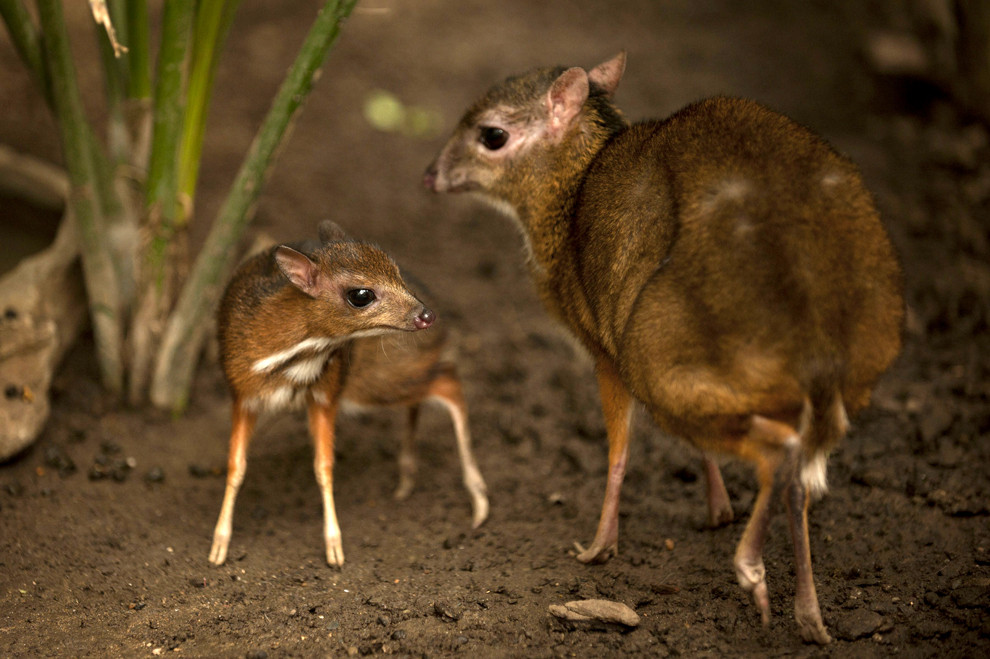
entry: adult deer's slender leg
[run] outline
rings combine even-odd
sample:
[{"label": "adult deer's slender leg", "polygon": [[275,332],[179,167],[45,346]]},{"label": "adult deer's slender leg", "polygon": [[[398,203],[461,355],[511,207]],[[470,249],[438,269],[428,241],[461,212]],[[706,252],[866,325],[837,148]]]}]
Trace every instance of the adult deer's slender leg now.
[{"label": "adult deer's slender leg", "polygon": [[596,370],[609,443],[609,465],[605,495],[598,527],[594,540],[589,548],[580,552],[578,560],[585,563],[600,563],[606,561],[617,552],[618,540],[618,511],[622,484],[627,464],[629,433],[632,405],[632,398],[613,365],[604,358],[599,358]]}]

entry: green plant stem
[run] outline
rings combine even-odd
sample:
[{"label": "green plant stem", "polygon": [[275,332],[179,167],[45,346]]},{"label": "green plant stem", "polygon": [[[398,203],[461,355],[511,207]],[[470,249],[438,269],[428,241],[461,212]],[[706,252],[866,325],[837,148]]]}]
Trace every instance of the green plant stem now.
[{"label": "green plant stem", "polygon": [[214,84],[215,74],[226,37],[241,0],[202,0],[197,13],[192,62],[187,90],[186,114],[180,146],[178,191],[180,205],[178,223],[183,225],[191,216],[199,170],[206,122]]},{"label": "green plant stem", "polygon": [[126,0],[125,10],[128,39],[128,52],[126,56],[129,70],[128,79],[128,96],[133,99],[150,99],[151,97],[150,35],[147,0]]},{"label": "green plant stem", "polygon": [[122,345],[122,323],[117,278],[106,238],[94,163],[97,159],[91,151],[95,145],[89,125],[85,118],[60,0],[37,0],[39,15],[44,35],[55,110],[62,139],[63,153],[70,179],[70,203],[76,216],[79,232],[84,274],[99,363],[104,384],[111,392],[118,393],[122,390],[123,370]]},{"label": "green plant stem", "polygon": [[[128,20],[126,8],[123,0],[108,0],[107,3],[109,15],[112,23],[115,29],[118,42],[126,47],[130,41]],[[123,79],[126,81],[127,77],[127,68],[126,64],[127,60],[122,57],[119,61],[125,70]]]},{"label": "green plant stem", "polygon": [[177,159],[179,139],[181,135],[184,108],[183,89],[185,60],[189,49],[192,21],[196,3],[184,1],[166,2],[163,16],[162,39],[159,55],[153,109],[153,131],[146,192],[148,206],[160,204],[162,220],[165,226],[156,239],[167,240],[175,214],[175,203],[177,188]]},{"label": "green plant stem", "polygon": [[308,94],[321,65],[339,34],[341,24],[356,4],[356,0],[329,0],[316,18],[252,145],[184,286],[166,329],[158,356],[151,389],[151,400],[157,406],[180,412],[185,408],[195,368],[203,343],[208,312],[214,308],[222,288],[222,282],[234,263],[235,247],[253,216],[252,208],[259,194],[278,147],[298,109]]},{"label": "green plant stem", "polygon": [[7,27],[16,50],[35,80],[50,106],[52,105],[52,98],[51,81],[46,68],[40,42],[38,31],[30,15],[20,0],[0,0],[0,15]]},{"label": "green plant stem", "polygon": [[150,33],[147,0],[124,0],[128,39],[128,52],[125,57],[128,68],[127,81],[127,95],[129,100],[125,104],[125,113],[131,141],[130,154],[130,164],[135,172],[146,172],[150,145],[151,125],[151,95],[152,91],[150,67]]},{"label": "green plant stem", "polygon": [[[129,161],[130,143],[124,109],[127,70],[123,62],[116,56],[108,34],[107,27],[94,21],[93,26],[100,53],[105,83],[108,114],[106,138],[106,151],[102,148],[91,127],[87,124],[87,138],[90,143],[89,152],[97,186],[97,195],[103,220],[102,230],[108,235],[122,224],[135,224],[135,219],[126,207],[123,196],[127,194],[127,186],[120,183],[121,166]],[[122,309],[126,307],[133,290],[133,253],[115,240],[110,252],[119,284],[120,304]],[[117,35],[127,34],[112,19],[122,11],[113,11],[121,5],[119,1],[108,3],[108,12]]]},{"label": "green plant stem", "polygon": [[[106,29],[103,25],[93,22],[99,48],[105,81],[107,102],[109,117],[107,141],[111,158],[114,163],[126,162],[128,158],[129,142],[123,107],[125,99],[128,72],[124,62],[116,56]],[[120,2],[110,1],[108,5],[108,12],[119,39],[126,40],[126,26],[118,22],[124,13],[120,10]]]},{"label": "green plant stem", "polygon": [[181,257],[178,247],[184,244],[177,230],[178,147],[182,129],[184,106],[183,91],[186,61],[189,50],[192,23],[196,4],[185,0],[177,0],[165,3],[153,108],[153,128],[146,190],[146,202],[140,258],[139,288],[130,326],[129,345],[130,362],[129,399],[135,405],[143,400],[154,354],[157,349],[159,336],[171,305],[178,261]]}]

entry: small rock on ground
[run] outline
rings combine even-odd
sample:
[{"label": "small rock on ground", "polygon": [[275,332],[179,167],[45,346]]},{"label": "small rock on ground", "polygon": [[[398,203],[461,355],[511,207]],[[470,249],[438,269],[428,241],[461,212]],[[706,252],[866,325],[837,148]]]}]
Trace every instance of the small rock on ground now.
[{"label": "small rock on ground", "polygon": [[875,612],[864,609],[857,609],[840,616],[833,629],[839,639],[851,641],[870,636],[879,629],[883,621],[881,616]]},{"label": "small rock on ground", "polygon": [[641,619],[631,608],[619,602],[598,599],[570,601],[563,605],[550,605],[549,610],[556,617],[571,621],[583,621],[596,620],[604,622],[621,624],[630,627],[637,627]]}]

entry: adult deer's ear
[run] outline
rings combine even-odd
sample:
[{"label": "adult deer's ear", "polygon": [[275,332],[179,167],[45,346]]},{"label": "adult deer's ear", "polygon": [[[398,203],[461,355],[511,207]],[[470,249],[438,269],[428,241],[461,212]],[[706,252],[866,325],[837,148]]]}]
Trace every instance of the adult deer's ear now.
[{"label": "adult deer's ear", "polygon": [[321,222],[318,229],[318,235],[321,243],[340,242],[349,240],[349,237],[343,228],[333,221],[328,219]]},{"label": "adult deer's ear", "polygon": [[607,61],[600,64],[588,73],[589,80],[593,83],[604,89],[610,98],[614,93],[623,75],[626,64],[626,51],[622,51]]},{"label": "adult deer's ear", "polygon": [[547,94],[546,101],[549,115],[548,126],[551,137],[558,138],[563,135],[577,119],[589,92],[589,85],[588,74],[578,66],[564,71],[552,84]]}]

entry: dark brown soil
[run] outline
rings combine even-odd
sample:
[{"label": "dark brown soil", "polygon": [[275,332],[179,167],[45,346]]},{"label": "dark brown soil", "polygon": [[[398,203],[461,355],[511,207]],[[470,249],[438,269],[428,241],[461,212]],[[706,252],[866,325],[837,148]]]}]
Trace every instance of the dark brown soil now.
[{"label": "dark brown soil", "polygon": [[[335,488],[347,562],[341,571],[324,565],[320,506],[304,419],[283,415],[261,424],[251,451],[227,565],[212,568],[206,560],[224,486],[230,402],[212,352],[205,359],[188,413],[179,419],[113,402],[99,387],[89,338],[71,352],[53,390],[54,414],[35,447],[0,469],[0,650],[3,656],[340,656],[357,654],[519,656],[986,656],[990,647],[990,340],[988,336],[990,161],[987,132],[923,89],[873,77],[860,53],[871,28],[896,23],[877,3],[705,2],[366,1],[348,22],[260,201],[256,228],[282,240],[309,236],[326,216],[387,249],[429,284],[458,333],[477,456],[491,492],[491,518],[474,532],[447,417],[433,409],[422,418],[420,481],[410,500],[395,504],[396,453],[405,415],[387,411],[340,421]],[[766,556],[774,620],[766,630],[736,582],[730,561],[754,495],[754,479],[745,465],[727,464],[724,471],[738,520],[726,528],[707,530],[698,455],[639,416],[623,498],[620,554],[605,566],[584,566],[573,558],[573,543],[591,541],[604,488],[607,447],[591,369],[545,315],[527,278],[514,227],[468,198],[431,196],[419,189],[420,174],[443,140],[376,131],[362,117],[363,100],[376,88],[440,113],[441,133],[451,129],[466,104],[498,78],[539,64],[561,63],[593,66],[624,47],[629,53],[628,71],[616,98],[631,118],[663,115],[702,96],[725,92],[757,98],[817,129],[861,164],[903,258],[910,314],[904,352],[830,464],[831,493],[811,511],[812,550],[823,616],[836,641],[825,649],[802,644],[791,616],[793,579],[786,524],[776,521]],[[195,243],[202,237],[318,4],[247,1],[235,24],[208,133]],[[5,39],[0,39],[0,142],[58,161],[57,134]],[[548,615],[548,605],[586,597],[626,602],[643,617],[636,630],[562,623]],[[83,3],[71,3],[77,42],[89,42]],[[0,235],[8,260],[21,243]],[[93,100],[99,97],[98,79],[87,72]]]}]

